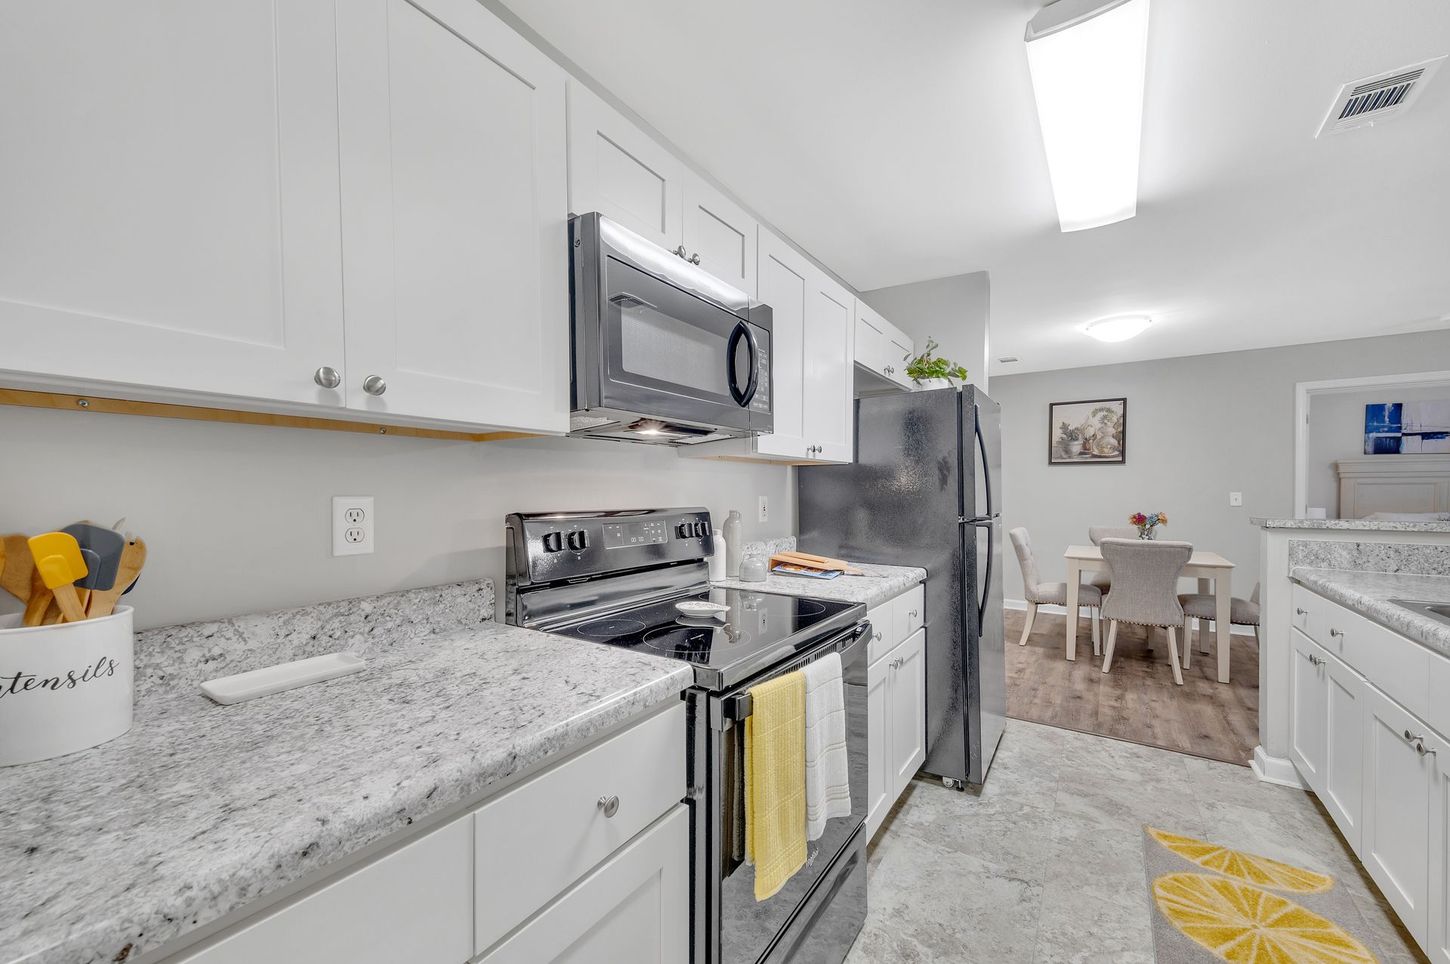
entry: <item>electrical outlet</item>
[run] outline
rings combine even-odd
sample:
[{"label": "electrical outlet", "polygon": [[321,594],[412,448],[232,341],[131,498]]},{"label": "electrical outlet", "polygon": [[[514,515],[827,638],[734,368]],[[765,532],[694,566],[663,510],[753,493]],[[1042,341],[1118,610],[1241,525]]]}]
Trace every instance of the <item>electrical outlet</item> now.
[{"label": "electrical outlet", "polygon": [[338,556],[374,553],[374,499],[370,496],[337,496],[332,498],[332,555]]},{"label": "electrical outlet", "polygon": [[1229,492],[1229,505],[1232,507],[1241,507],[1243,504],[1242,492]]},{"label": "electrical outlet", "polygon": [[758,496],[758,512],[757,521],[760,523],[768,523],[768,499],[765,495]]}]

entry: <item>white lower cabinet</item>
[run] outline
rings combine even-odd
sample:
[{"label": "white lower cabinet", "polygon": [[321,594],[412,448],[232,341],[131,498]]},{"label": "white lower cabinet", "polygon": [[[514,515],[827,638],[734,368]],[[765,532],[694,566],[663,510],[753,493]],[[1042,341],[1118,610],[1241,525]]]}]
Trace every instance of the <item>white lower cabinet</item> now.
[{"label": "white lower cabinet", "polygon": [[1431,816],[1439,781],[1436,762],[1439,741],[1428,735],[1419,721],[1382,693],[1370,689],[1365,702],[1364,764],[1365,800],[1361,861],[1410,932],[1424,948],[1429,928],[1429,884],[1432,864],[1438,864],[1442,871],[1446,854],[1432,855],[1429,843]]},{"label": "white lower cabinet", "polygon": [[868,800],[866,827],[868,838],[876,833],[893,805],[925,759],[925,628],[920,628],[903,640],[898,628],[909,623],[909,608],[921,609],[920,586],[872,609],[868,615],[874,632],[868,650]]},{"label": "white lower cabinet", "polygon": [[687,807],[678,804],[667,816],[578,883],[482,960],[491,964],[535,964],[542,961],[557,962],[686,962],[689,957],[689,824]]},{"label": "white lower cabinet", "polygon": [[1291,673],[1291,757],[1302,778],[1316,794],[1410,934],[1434,961],[1450,964],[1450,770],[1450,741],[1424,721],[1450,698],[1450,660],[1301,587],[1296,587],[1294,628],[1289,629],[1293,654]]},{"label": "white lower cabinet", "polygon": [[202,944],[165,959],[168,964],[238,964],[257,961],[306,961],[310,964],[459,964],[480,958],[491,962],[588,961],[687,961],[689,954],[690,903],[688,810],[681,802],[686,793],[684,704],[677,703],[485,801],[482,805],[368,863],[320,883],[278,907],[268,908]]}]

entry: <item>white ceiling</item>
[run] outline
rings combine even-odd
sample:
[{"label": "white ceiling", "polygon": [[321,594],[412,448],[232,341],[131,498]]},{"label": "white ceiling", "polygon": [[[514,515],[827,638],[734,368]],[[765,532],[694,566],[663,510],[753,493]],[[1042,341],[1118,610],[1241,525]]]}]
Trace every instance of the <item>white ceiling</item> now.
[{"label": "white ceiling", "polygon": [[[1428,0],[1152,0],[1138,217],[1073,235],[1058,232],[1021,38],[1035,0],[608,0],[504,0],[524,21],[626,103],[769,221],[859,290],[986,269],[992,278],[992,356],[1019,355],[1020,364],[992,366],[1000,374],[1363,336],[1450,325],[1450,66],[1442,71],[1409,114],[1387,124],[1315,140],[1313,135],[1341,83],[1450,52],[1450,2]],[[1105,346],[1081,334],[1080,325],[1099,316],[1128,312],[1153,314],[1156,325],[1131,342]]]}]

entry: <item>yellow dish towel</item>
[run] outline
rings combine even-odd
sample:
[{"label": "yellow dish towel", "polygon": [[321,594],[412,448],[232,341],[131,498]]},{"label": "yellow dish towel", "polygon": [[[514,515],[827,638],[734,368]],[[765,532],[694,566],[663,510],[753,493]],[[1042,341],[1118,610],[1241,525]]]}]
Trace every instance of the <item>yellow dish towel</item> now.
[{"label": "yellow dish towel", "polygon": [[804,864],[807,856],[806,837],[805,757],[805,678],[802,672],[793,672],[751,688],[752,712],[745,722],[746,774],[746,859],[755,863],[754,894],[758,902],[772,897]]}]

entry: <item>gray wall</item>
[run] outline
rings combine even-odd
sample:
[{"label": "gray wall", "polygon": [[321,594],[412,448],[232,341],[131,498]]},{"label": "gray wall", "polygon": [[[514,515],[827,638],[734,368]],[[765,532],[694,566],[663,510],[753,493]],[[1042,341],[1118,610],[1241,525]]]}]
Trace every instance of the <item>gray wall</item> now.
[{"label": "gray wall", "polygon": [[[1134,510],[1167,512],[1170,523],[1159,538],[1182,539],[1221,553],[1237,564],[1234,579],[1235,594],[1246,595],[1258,578],[1259,530],[1249,524],[1249,517],[1293,515],[1294,386],[1296,382],[1417,371],[1444,367],[1434,360],[1450,357],[1450,331],[1432,332],[1018,375],[999,375],[990,392],[1002,404],[1004,427],[1004,525],[1028,527],[1045,580],[1062,580],[1066,569],[1060,556],[1069,544],[1086,544],[1089,524],[1121,525]],[[1122,466],[1047,464],[1047,407],[1049,402],[1121,396],[1127,397],[1127,463]],[[1022,599],[1020,570],[1009,550],[1004,588],[1007,599]],[[1243,492],[1243,507],[1229,508],[1229,491]]]},{"label": "gray wall", "polygon": [[[1310,416],[1306,462],[1306,489],[1307,505],[1327,508],[1330,518],[1338,517],[1338,481],[1334,463],[1340,458],[1363,457],[1364,405],[1372,403],[1450,398],[1450,384],[1431,387],[1403,388],[1388,387],[1356,392],[1315,394],[1310,397],[1309,412]],[[1439,367],[1439,363],[1425,359],[1421,362],[1429,367]]]},{"label": "gray wall", "polygon": [[990,286],[989,273],[982,271],[972,273],[872,290],[860,294],[864,301],[913,338],[918,353],[924,348],[929,336],[940,344],[938,354],[961,364],[968,369],[970,382],[988,389]]},{"label": "gray wall", "polygon": [[[149,627],[488,576],[503,584],[503,516],[511,511],[705,505],[720,522],[728,508],[741,509],[747,538],[780,537],[794,532],[794,471],[783,467],[679,458],[670,448],[558,438],[482,444],[0,407],[0,532],[36,532],[86,518],[109,524],[119,518],[148,541],[149,561],[133,598],[139,626]],[[330,500],[333,495],[375,495],[377,549],[373,555],[333,558],[330,554]],[[756,525],[756,496],[769,496],[771,524]],[[0,592],[0,611],[16,608],[10,595]]]}]

